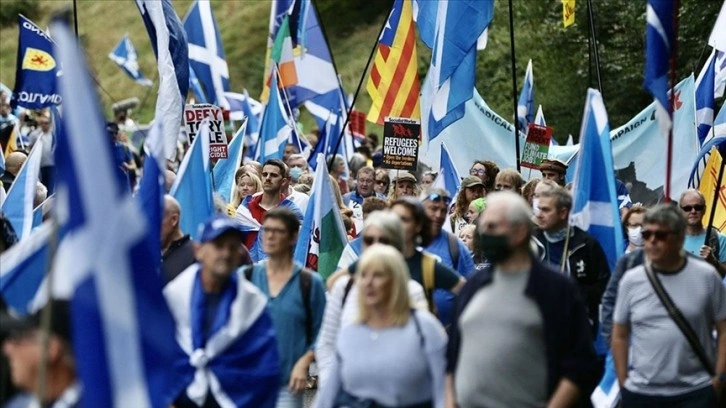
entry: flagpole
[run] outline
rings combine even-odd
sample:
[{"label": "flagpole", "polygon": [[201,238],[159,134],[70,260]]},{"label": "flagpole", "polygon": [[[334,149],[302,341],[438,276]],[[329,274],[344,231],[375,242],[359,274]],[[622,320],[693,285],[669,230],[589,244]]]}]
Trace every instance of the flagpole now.
[{"label": "flagpole", "polygon": [[[278,88],[281,88],[282,92],[282,96],[290,116],[292,123],[287,123],[292,127],[293,131],[297,134],[298,139],[300,138],[300,134],[297,132],[297,128],[295,124],[294,114],[292,110],[289,102],[289,98],[285,89],[284,83],[280,74],[278,62],[274,62],[279,85]],[[301,153],[303,152],[298,152]]]},{"label": "flagpole", "polygon": [[[390,15],[390,11],[386,17],[385,17],[377,36],[376,37],[365,67],[358,84],[356,91],[352,100],[346,116],[345,121],[342,127],[333,152],[337,152],[340,146],[346,127],[349,124],[350,116],[361,89],[363,83],[370,66],[370,64],[373,59],[378,48],[379,40],[388,22]],[[334,160],[331,160],[328,164],[328,172],[332,171]]]},{"label": "flagpole", "polygon": [[513,7],[512,0],[509,0],[509,20],[510,38],[512,85],[512,97],[514,113],[514,124],[515,131],[514,135],[515,141],[515,149],[516,167],[517,171],[521,173],[520,153],[519,129],[518,114],[517,115],[518,107],[517,88],[515,43],[513,17]]},{"label": "flagpole", "polygon": [[75,34],[77,41],[79,38],[78,21],[77,4],[77,0],[73,0],[73,8],[74,24],[74,28]]},{"label": "flagpole", "polygon": [[[594,19],[594,14],[592,4],[592,0],[587,0],[587,5],[589,17],[590,35],[593,45],[593,52],[595,60],[595,68],[597,77],[598,85],[598,89],[601,95],[603,95],[603,91],[600,68],[599,50],[595,28]],[[603,98],[604,101],[604,95]]]},{"label": "flagpole", "polygon": [[673,44],[670,62],[670,78],[671,84],[670,107],[670,113],[671,125],[669,130],[667,146],[667,158],[666,177],[664,202],[669,203],[671,199],[670,198],[671,187],[672,165],[673,135],[673,123],[675,108],[675,93],[674,89],[676,82],[677,61],[678,25],[679,24],[678,15],[680,0],[674,0],[673,21]]},{"label": "flagpole", "polygon": [[[716,211],[719,201],[721,192],[720,189],[722,184],[724,173],[726,166],[726,161],[722,156],[722,161],[717,179],[716,187],[713,199],[711,205],[711,210],[709,215],[709,219],[706,230],[706,235],[704,245],[708,245],[711,238],[712,229],[711,227],[715,219]],[[718,258],[718,254],[715,254],[717,258]]]}]

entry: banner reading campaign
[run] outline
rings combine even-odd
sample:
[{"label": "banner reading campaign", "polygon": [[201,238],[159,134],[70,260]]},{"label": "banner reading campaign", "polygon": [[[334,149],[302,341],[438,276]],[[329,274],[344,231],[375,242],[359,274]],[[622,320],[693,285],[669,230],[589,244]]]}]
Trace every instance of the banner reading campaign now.
[{"label": "banner reading campaign", "polygon": [[19,15],[19,39],[17,57],[16,80],[11,103],[15,106],[19,106],[30,109],[40,109],[61,103],[61,97],[56,90],[57,64],[53,56],[53,50],[54,44],[48,35],[26,17]]},{"label": "banner reading campaign", "polygon": [[209,127],[210,159],[219,159],[228,157],[227,141],[224,126],[224,121],[222,109],[214,105],[208,104],[194,104],[185,106],[184,114],[188,138],[190,143],[200,130],[199,128],[205,118],[209,118]]},{"label": "banner reading campaign", "polygon": [[548,154],[553,131],[552,127],[538,125],[531,122],[528,127],[527,136],[521,159],[521,167],[524,167],[532,169],[538,169],[542,161],[548,157]]},{"label": "banner reading campaign", "polygon": [[406,118],[394,118],[386,117],[384,122],[383,145],[383,158],[381,168],[416,171],[417,166],[421,126],[418,120]]}]

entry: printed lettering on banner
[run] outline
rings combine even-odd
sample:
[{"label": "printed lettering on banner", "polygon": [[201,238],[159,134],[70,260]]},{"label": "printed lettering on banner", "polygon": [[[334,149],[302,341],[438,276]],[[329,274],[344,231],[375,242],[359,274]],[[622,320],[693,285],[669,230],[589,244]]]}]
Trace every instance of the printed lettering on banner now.
[{"label": "printed lettering on banner", "polygon": [[386,117],[384,122],[383,143],[383,160],[381,166],[382,168],[412,171],[416,171],[418,160],[419,149],[421,130],[420,121],[408,118],[396,118]]},{"label": "printed lettering on banner", "polygon": [[524,167],[532,169],[538,169],[543,159],[548,158],[549,147],[553,132],[552,127],[537,125],[531,122],[528,127],[526,140],[522,154],[521,163],[521,167]]},{"label": "printed lettering on banner", "polygon": [[228,157],[228,145],[224,125],[223,113],[221,108],[217,106],[209,104],[191,104],[185,106],[184,114],[187,133],[190,145],[199,130],[199,128],[204,119],[208,119],[210,146],[210,159],[220,159]]}]

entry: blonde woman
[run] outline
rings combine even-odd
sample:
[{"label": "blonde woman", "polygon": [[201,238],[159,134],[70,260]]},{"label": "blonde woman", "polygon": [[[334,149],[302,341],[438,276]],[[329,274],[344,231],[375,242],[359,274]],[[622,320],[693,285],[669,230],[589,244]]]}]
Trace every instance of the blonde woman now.
[{"label": "blonde woman", "polygon": [[242,167],[235,172],[235,188],[233,192],[230,205],[235,210],[247,196],[252,195],[258,192],[262,191],[262,184],[260,178],[255,174]]},{"label": "blonde woman", "polygon": [[444,404],[444,379],[446,336],[443,328],[436,318],[427,311],[412,309],[407,288],[409,277],[408,269],[401,253],[390,246],[375,244],[363,253],[357,266],[355,280],[358,290],[359,315],[356,322],[342,327],[337,342],[337,356],[327,382],[322,385],[316,407],[325,408],[352,406],[431,407],[442,408]]}]

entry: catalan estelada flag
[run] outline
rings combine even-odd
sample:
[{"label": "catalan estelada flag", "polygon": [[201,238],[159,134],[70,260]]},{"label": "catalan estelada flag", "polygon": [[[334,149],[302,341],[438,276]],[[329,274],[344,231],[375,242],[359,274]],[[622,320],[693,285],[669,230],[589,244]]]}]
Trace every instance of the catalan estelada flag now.
[{"label": "catalan estelada flag", "polygon": [[720,170],[723,165],[723,159],[718,149],[715,147],[711,150],[709,159],[703,174],[699,188],[700,192],[705,196],[706,206],[705,214],[709,217],[711,213],[711,207],[718,187],[718,197],[715,215],[712,225],[722,232],[726,231],[726,185],[723,184],[717,187],[718,175]]},{"label": "catalan estelada flag", "polygon": [[420,87],[417,66],[416,40],[410,0],[395,0],[388,22],[381,35],[377,52],[367,85],[367,90],[372,100],[371,107],[367,117],[369,121],[382,124],[386,116],[411,118],[420,119],[420,112],[419,91]]}]

